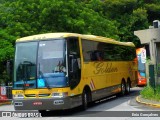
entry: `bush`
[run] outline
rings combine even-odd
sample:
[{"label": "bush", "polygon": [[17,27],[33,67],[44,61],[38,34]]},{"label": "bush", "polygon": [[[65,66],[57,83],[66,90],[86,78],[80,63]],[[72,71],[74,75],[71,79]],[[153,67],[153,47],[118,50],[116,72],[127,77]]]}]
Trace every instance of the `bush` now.
[{"label": "bush", "polygon": [[154,91],[154,87],[153,89],[150,85],[145,87],[144,88],[140,93],[142,97],[148,99],[153,100],[160,101],[160,86],[157,86]]}]

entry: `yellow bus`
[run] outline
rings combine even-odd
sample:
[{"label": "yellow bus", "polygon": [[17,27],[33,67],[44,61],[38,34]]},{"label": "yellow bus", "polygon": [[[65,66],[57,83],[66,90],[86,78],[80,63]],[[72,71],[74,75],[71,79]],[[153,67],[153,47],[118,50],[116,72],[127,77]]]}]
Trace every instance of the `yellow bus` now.
[{"label": "yellow bus", "polygon": [[43,34],[30,36],[18,39],[16,42],[15,58],[14,63],[14,73],[13,88],[12,92],[13,96],[13,101],[15,110],[38,110],[41,112],[47,110],[60,110],[73,108],[77,106],[82,106],[85,110],[89,103],[113,94],[121,93],[123,95],[130,92],[130,88],[137,85],[137,71],[136,52],[135,45],[130,42],[121,42],[108,38],[98,36],[90,35],[85,35],[73,33],[49,33]]}]

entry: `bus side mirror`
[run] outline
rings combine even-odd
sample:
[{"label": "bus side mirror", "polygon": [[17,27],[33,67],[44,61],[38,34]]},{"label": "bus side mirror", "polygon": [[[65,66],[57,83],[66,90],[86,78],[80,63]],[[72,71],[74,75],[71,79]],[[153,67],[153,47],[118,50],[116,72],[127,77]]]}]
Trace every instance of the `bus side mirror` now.
[{"label": "bus side mirror", "polygon": [[70,63],[69,61],[70,65],[70,70],[69,68],[70,73],[75,73],[77,71],[78,67],[77,58],[76,60],[74,55],[69,55],[69,59]]},{"label": "bus side mirror", "polygon": [[6,64],[6,69],[7,73],[11,78],[12,74],[13,64],[13,60],[8,60]]}]

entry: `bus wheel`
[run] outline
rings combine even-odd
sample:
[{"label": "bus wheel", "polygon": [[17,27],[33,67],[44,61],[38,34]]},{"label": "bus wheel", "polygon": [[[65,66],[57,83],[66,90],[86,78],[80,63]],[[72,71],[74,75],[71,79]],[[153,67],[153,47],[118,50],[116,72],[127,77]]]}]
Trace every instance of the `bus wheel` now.
[{"label": "bus wheel", "polygon": [[82,96],[82,109],[85,110],[87,109],[88,105],[88,96],[86,91],[84,89]]},{"label": "bus wheel", "polygon": [[126,93],[129,94],[130,92],[130,81],[128,80],[126,84]]},{"label": "bus wheel", "polygon": [[125,95],[126,89],[126,85],[124,81],[124,79],[121,84],[121,94],[122,96]]}]

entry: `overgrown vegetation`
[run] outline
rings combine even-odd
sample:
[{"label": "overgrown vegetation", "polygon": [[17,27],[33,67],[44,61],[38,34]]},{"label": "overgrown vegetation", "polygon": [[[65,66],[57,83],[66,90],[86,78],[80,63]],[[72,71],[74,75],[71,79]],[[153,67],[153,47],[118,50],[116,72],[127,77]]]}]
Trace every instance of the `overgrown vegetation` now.
[{"label": "overgrown vegetation", "polygon": [[156,88],[155,89],[149,85],[145,87],[144,88],[140,93],[142,97],[148,99],[153,100],[160,101],[160,86],[156,86]]}]

